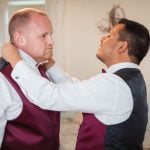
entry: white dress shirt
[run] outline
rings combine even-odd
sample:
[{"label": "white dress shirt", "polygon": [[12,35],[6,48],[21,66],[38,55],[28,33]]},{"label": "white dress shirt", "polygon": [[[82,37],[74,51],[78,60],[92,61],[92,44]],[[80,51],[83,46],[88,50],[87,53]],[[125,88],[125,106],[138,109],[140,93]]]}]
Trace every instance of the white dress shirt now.
[{"label": "white dress shirt", "polygon": [[[4,134],[6,124],[8,120],[11,120],[16,118],[21,113],[22,109],[22,101],[18,94],[12,86],[8,81],[4,75],[0,72],[0,148],[1,146]],[[22,51],[20,51],[20,54],[23,59],[26,63],[28,65],[29,65],[31,69],[38,74],[40,74],[36,66],[36,62],[29,56]]]},{"label": "white dress shirt", "polygon": [[22,61],[19,61],[12,72],[12,76],[16,82],[20,85],[26,95],[30,98],[31,102],[40,107],[44,109],[52,110],[65,111],[75,111],[93,113],[97,118],[99,120],[106,124],[114,124],[122,122],[128,119],[133,109],[133,101],[132,94],[130,89],[123,79],[113,73],[120,69],[125,68],[138,68],[137,64],[129,63],[122,63],[114,65],[107,69],[107,73],[97,75],[87,80],[80,81],[67,75],[56,65],[49,69],[47,73],[53,80],[56,84],[53,83],[41,77],[34,72]]}]

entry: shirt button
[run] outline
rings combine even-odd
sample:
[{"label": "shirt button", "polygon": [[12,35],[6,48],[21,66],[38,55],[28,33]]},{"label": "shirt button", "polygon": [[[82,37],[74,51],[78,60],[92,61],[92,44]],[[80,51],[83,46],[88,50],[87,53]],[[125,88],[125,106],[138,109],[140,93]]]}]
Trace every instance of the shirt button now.
[{"label": "shirt button", "polygon": [[15,79],[19,79],[19,77],[17,76],[15,76]]}]

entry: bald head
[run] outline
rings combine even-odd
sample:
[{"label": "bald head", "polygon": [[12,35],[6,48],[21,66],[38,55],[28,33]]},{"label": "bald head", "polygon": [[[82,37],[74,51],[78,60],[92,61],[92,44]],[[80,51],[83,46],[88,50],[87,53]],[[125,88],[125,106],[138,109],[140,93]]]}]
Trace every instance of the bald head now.
[{"label": "bald head", "polygon": [[23,28],[24,29],[26,27],[31,20],[32,15],[37,14],[37,15],[48,16],[42,11],[37,9],[31,8],[23,8],[25,9],[21,9],[14,13],[11,18],[9,22],[9,33],[11,42],[13,42],[13,33],[16,32],[21,32]]}]

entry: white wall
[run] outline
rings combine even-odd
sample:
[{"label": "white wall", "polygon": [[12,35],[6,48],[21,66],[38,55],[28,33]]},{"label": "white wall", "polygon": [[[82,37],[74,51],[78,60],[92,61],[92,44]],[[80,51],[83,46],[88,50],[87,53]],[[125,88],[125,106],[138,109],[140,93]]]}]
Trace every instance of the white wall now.
[{"label": "white wall", "polygon": [[7,22],[6,24],[7,18],[7,8],[8,8],[7,4],[7,0],[0,0],[0,48],[2,44],[5,40],[6,41],[7,38],[6,37],[7,33],[6,35],[7,31]]},{"label": "white wall", "polygon": [[[134,0],[130,1],[124,0],[65,0],[65,5],[64,28],[64,44],[65,62],[64,66],[66,70],[70,72],[70,73],[83,79],[89,77],[93,74],[97,73],[101,67],[102,64],[96,59],[95,54],[99,46],[99,41],[101,34],[98,29],[97,27],[97,23],[104,18],[108,18],[108,14],[114,3],[115,4],[119,4],[123,7],[126,14],[126,18],[133,19],[142,23],[148,27],[150,29],[149,17],[148,12],[150,12],[149,5],[150,7],[150,1],[148,0]],[[149,63],[148,64],[149,57],[147,57],[147,59],[142,63],[141,67],[145,75],[146,79],[146,80],[150,82],[148,67]]]}]

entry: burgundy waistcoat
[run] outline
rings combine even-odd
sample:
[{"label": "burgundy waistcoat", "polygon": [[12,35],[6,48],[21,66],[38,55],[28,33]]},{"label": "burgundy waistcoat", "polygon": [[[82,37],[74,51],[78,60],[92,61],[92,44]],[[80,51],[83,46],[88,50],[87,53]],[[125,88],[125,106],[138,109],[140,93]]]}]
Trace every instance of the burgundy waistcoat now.
[{"label": "burgundy waistcoat", "polygon": [[[13,80],[10,75],[12,70],[11,66],[7,65],[6,67],[2,69],[2,72],[11,84],[15,89],[21,98],[23,103],[23,108],[21,114],[15,119],[7,122],[4,138],[2,144],[1,150],[58,150],[59,148],[59,139],[60,119],[60,113],[55,111],[49,111],[43,110],[28,101],[24,94],[21,91],[19,87]],[[8,93],[3,93],[6,94]]]},{"label": "burgundy waistcoat", "polygon": [[78,150],[104,150],[105,134],[106,130],[106,126],[99,121],[94,115],[95,114],[83,113],[83,120],[78,133],[76,147],[75,149]]},{"label": "burgundy waistcoat", "polygon": [[78,133],[77,141],[76,146],[76,150],[143,150],[143,142],[146,128],[148,119],[148,109],[146,93],[146,88],[144,80],[142,75],[139,70],[131,68],[126,68],[128,69],[122,69],[116,72],[115,74],[119,76],[127,83],[131,90],[133,98],[134,105],[133,110],[129,118],[123,122],[119,123],[120,124],[109,125],[105,125],[94,116],[94,114],[84,113],[83,114],[83,120]]}]

